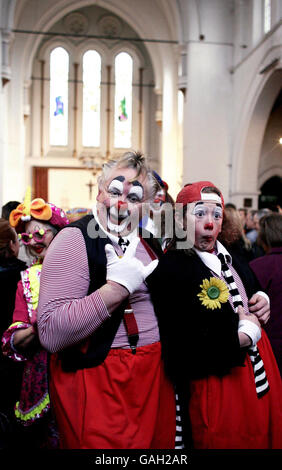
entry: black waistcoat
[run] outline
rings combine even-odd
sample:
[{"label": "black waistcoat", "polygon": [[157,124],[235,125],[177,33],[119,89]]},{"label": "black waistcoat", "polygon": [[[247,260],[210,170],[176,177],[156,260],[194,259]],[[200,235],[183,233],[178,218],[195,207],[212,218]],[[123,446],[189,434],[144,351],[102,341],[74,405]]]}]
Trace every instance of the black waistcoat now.
[{"label": "black waistcoat", "polygon": [[[88,347],[86,352],[82,352],[80,344],[69,347],[59,353],[63,370],[67,372],[74,371],[85,368],[95,367],[104,362],[107,356],[119,326],[123,318],[124,310],[127,306],[129,300],[125,300],[98,329],[90,336]],[[89,288],[87,296],[98,289],[106,283],[106,266],[107,262],[105,252],[105,245],[112,242],[105,236],[97,236],[98,233],[103,234],[103,232],[99,231],[99,226],[92,215],[87,215],[79,220],[70,224],[64,228],[75,227],[80,229],[84,238],[87,252],[90,280]],[[149,235],[146,241],[156,254],[160,256],[162,252],[157,242],[151,239]],[[96,234],[95,238],[92,234]]]}]

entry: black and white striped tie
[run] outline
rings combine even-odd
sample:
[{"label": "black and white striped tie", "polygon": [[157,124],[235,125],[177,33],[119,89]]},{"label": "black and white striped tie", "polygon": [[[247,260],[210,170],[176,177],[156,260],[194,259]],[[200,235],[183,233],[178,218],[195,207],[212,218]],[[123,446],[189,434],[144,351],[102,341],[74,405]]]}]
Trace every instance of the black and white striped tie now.
[{"label": "black and white striped tie", "polygon": [[[257,344],[248,348],[248,353],[253,367],[256,389],[257,394],[258,398],[262,397],[268,392],[269,388],[269,384],[266,375],[263,362],[260,356]],[[236,284],[232,273],[229,268],[227,263],[231,262],[231,258],[227,255],[225,256],[221,253],[217,255],[221,262],[222,268],[222,273],[229,287],[229,291],[232,296],[233,304],[235,311],[239,306],[243,306],[242,299]]]}]

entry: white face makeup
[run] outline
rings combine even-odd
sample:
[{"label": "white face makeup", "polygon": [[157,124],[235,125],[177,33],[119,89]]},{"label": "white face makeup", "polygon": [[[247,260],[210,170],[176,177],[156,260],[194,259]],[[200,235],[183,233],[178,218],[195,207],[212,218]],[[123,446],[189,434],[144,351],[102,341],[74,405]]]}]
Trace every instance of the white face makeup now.
[{"label": "white face makeup", "polygon": [[204,204],[198,203],[194,208],[192,213],[199,219],[203,218],[209,215],[210,212],[211,217],[215,220],[221,219],[223,215],[222,207],[220,205],[216,205],[212,210]]},{"label": "white face makeup", "polygon": [[187,224],[192,227],[194,223],[194,234],[195,232],[194,246],[201,251],[206,251],[211,252],[215,245],[218,236],[221,230],[223,213],[222,205],[211,200],[212,201],[199,201],[190,205],[189,205],[187,213]]},{"label": "white face makeup", "polygon": [[151,204],[151,210],[153,210],[155,212],[160,212],[164,203],[165,203],[166,199],[166,194],[164,190],[165,189],[160,189],[156,194],[154,200]]},{"label": "white face makeup", "polygon": [[121,168],[113,171],[109,179],[101,189],[97,198],[97,207],[99,219],[105,229],[111,233],[117,235],[126,236],[137,226],[140,219],[142,205],[145,195],[145,184],[144,177],[140,176],[135,179],[136,171],[130,168]]}]

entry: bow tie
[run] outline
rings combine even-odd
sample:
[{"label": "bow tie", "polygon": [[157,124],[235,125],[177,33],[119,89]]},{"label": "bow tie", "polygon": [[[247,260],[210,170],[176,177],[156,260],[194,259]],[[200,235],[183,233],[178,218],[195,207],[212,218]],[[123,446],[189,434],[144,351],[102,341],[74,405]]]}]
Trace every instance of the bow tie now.
[{"label": "bow tie", "polygon": [[121,248],[124,254],[126,250],[126,249],[130,242],[128,241],[130,240],[126,240],[126,241],[121,237],[119,237],[118,244]]}]

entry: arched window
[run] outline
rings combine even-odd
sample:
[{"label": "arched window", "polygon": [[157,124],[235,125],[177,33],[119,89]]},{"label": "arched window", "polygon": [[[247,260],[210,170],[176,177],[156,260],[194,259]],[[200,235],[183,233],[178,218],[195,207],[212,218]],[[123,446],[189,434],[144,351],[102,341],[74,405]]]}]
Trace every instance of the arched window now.
[{"label": "arched window", "polygon": [[128,53],[122,52],[116,56],[115,61],[115,107],[114,130],[114,147],[119,148],[127,148],[131,147],[132,137],[132,85],[133,65],[133,61],[131,57]]},{"label": "arched window", "polygon": [[65,49],[61,47],[57,47],[50,53],[50,146],[67,146],[68,142],[68,85],[69,63],[69,56]]},{"label": "arched window", "polygon": [[271,0],[264,0],[264,33],[266,34],[271,28]]},{"label": "arched window", "polygon": [[100,123],[101,89],[101,56],[94,50],[88,50],[83,57],[83,108],[82,131],[82,142],[84,147],[100,147]]},{"label": "arched window", "polygon": [[44,44],[38,54],[38,60],[34,62],[32,98],[35,112],[32,117],[32,141],[30,145],[30,153],[35,156],[66,157],[77,157],[83,159],[87,156],[98,157],[110,155],[114,158],[124,150],[141,147],[146,144],[152,121],[148,104],[154,106],[153,77],[151,69],[146,70],[146,79],[147,83],[143,84],[143,60],[133,49],[106,50],[105,45],[89,41],[87,48],[82,44],[74,45],[65,41],[59,44],[57,38]]}]

